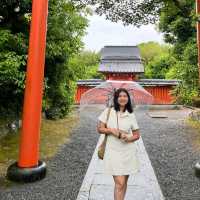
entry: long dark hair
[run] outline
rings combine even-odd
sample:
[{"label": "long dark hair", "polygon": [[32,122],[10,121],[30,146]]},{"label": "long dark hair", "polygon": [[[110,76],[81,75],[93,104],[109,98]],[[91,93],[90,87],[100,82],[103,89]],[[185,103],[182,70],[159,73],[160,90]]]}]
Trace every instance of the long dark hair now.
[{"label": "long dark hair", "polygon": [[124,113],[126,110],[127,109],[129,113],[132,113],[133,111],[133,107],[131,101],[130,96],[128,92],[125,88],[118,88],[116,91],[115,89],[114,96],[113,100],[114,108],[116,111],[120,111],[120,106],[118,102],[118,100],[120,92],[124,92],[126,93],[128,97],[128,101],[126,105],[125,106]]}]

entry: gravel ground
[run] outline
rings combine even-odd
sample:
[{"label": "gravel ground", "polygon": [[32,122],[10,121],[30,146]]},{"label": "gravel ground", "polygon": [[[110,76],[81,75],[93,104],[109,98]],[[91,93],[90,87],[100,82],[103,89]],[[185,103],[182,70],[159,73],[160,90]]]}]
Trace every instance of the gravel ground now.
[{"label": "gravel ground", "polygon": [[159,183],[164,195],[167,200],[200,200],[200,180],[194,176],[194,170],[193,168],[196,162],[200,160],[200,150],[198,140],[200,143],[200,134],[195,130],[189,127],[186,123],[185,119],[188,114],[192,110],[188,109],[181,110],[171,110],[152,112],[153,113],[165,113],[169,118],[152,118],[147,115],[140,113],[136,113],[137,119],[140,127],[141,133],[145,147],[147,151]]},{"label": "gravel ground", "polygon": [[[168,118],[152,118],[140,111],[136,112],[136,116],[144,143],[156,175],[166,200],[200,200],[200,180],[194,176],[194,172],[193,167],[198,159],[200,162],[200,149],[196,143],[200,138],[199,134],[194,130],[187,126],[184,119],[188,113],[189,109],[182,110],[158,111],[167,114]],[[46,178],[40,181],[34,183],[14,185],[11,187],[4,189],[0,186],[0,200],[57,200],[75,200],[82,183],[84,177],[99,137],[98,133],[95,130],[95,123],[91,123],[91,118],[83,121],[74,128],[71,140],[62,147],[55,157],[47,161],[48,172]]]},{"label": "gravel ground", "polygon": [[99,137],[98,133],[94,131],[94,127],[90,122],[90,120],[85,120],[84,123],[78,123],[76,127],[72,130],[73,132],[70,141],[61,147],[59,151],[53,159],[46,161],[47,165],[47,174],[46,178],[40,181],[34,183],[22,184],[15,184],[10,187],[5,189],[0,186],[0,200],[64,200],[75,200],[77,196],[86,172]]}]

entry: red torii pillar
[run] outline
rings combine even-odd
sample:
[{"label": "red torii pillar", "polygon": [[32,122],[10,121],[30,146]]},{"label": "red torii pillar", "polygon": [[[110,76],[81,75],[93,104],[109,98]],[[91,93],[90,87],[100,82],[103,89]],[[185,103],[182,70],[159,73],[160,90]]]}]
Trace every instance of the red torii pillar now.
[{"label": "red torii pillar", "polygon": [[7,178],[14,181],[27,182],[32,182],[44,178],[46,174],[46,163],[39,160],[39,154],[40,132],[41,113],[42,107],[42,98],[44,74],[45,55],[46,43],[47,22],[48,10],[48,0],[32,0],[32,16],[30,32],[29,41],[28,59],[27,66],[26,78],[24,100],[23,108],[22,125],[22,129],[20,135],[20,141],[19,156],[18,161],[9,166],[7,172]]},{"label": "red torii pillar", "polygon": [[[199,76],[199,86],[200,84],[200,17],[198,17],[197,26],[197,40],[198,54],[198,62]],[[196,14],[199,15],[200,15],[200,0],[196,0]]]},{"label": "red torii pillar", "polygon": [[[198,17],[197,22],[197,39],[198,55],[198,61],[199,77],[199,86],[200,84],[200,17]],[[200,178],[200,162],[197,162],[194,167],[194,169],[196,177]],[[199,15],[200,15],[200,0],[196,0],[196,14]]]}]

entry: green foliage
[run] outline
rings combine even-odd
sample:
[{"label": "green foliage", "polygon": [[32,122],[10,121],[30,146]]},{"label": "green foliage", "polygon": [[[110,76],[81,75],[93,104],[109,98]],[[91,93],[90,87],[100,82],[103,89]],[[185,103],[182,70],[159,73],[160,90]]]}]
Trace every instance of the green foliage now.
[{"label": "green foliage", "polygon": [[198,75],[197,54],[197,50],[196,41],[194,40],[190,40],[185,48],[182,55],[180,55],[181,60],[176,60],[176,64],[166,73],[166,78],[178,79],[182,81],[182,83],[174,89],[173,93],[176,94],[177,98],[177,103],[187,104],[192,105],[192,99],[193,97],[198,95],[198,88],[199,90],[198,81]]},{"label": "green foliage", "polygon": [[8,52],[6,53],[1,53],[0,56],[0,84],[2,85],[7,84],[11,85],[15,86],[14,85],[18,87],[16,91],[14,92],[20,92],[20,89],[22,89],[24,85],[23,83],[25,75],[24,72],[19,70],[20,66],[22,66],[25,64],[25,60],[24,56],[15,55],[17,54],[14,52]]},{"label": "green foliage", "polygon": [[0,95],[0,113],[6,116],[9,115],[14,115],[18,117],[21,110],[21,104],[23,95],[25,75],[25,71],[24,71],[26,64],[26,55],[24,54],[27,47],[26,44],[27,44],[26,39],[23,33],[19,33],[13,34],[10,30],[1,28],[0,31]]},{"label": "green foliage", "polygon": [[81,14],[82,10],[77,9],[74,5],[63,0],[50,0],[49,11],[48,23],[47,44],[46,63],[45,72],[45,77],[47,77],[47,82],[48,88],[45,93],[46,101],[46,106],[45,111],[48,118],[55,119],[64,117],[69,111],[71,106],[74,102],[75,87],[75,83],[78,71],[74,70],[69,63],[69,59],[73,56],[77,54],[83,47],[82,38],[85,33],[85,29],[88,23],[87,19]]},{"label": "green foliage", "polygon": [[82,52],[72,57],[69,62],[70,67],[72,67],[74,72],[76,73],[76,79],[92,79],[99,78],[99,79],[103,78],[103,74],[98,72],[98,68],[100,59],[100,54],[98,53],[87,51],[82,51]]},{"label": "green foliage", "polygon": [[160,55],[155,57],[150,61],[146,67],[145,75],[147,78],[164,79],[166,74],[173,65],[174,64],[174,60],[171,58],[169,54],[162,54]]},{"label": "green foliage", "polygon": [[168,54],[170,49],[170,46],[165,44],[162,45],[156,42],[150,41],[151,42],[144,43],[140,43],[138,46],[140,50],[141,56],[145,65],[149,65],[147,64],[154,59],[155,57],[159,57],[162,54]]},{"label": "green foliage", "polygon": [[191,7],[195,8],[194,7],[195,1],[191,0],[148,0],[144,1],[132,0],[122,0],[118,1],[112,0],[70,0],[78,5],[78,6],[83,7],[89,5],[94,5],[95,12],[100,15],[105,15],[107,19],[108,19],[114,22],[121,21],[126,25],[133,25],[138,27],[142,25],[150,24],[154,24],[160,20],[161,15],[165,14],[167,15],[169,20],[173,21],[173,16],[180,15],[187,17],[190,13]]},{"label": "green foliage", "polygon": [[183,0],[185,1],[179,1],[178,8],[176,4],[170,3],[166,4],[162,9],[159,25],[160,30],[164,33],[165,41],[173,44],[173,48],[172,55],[176,60],[176,64],[172,66],[166,75],[166,78],[173,78],[178,79],[183,82],[177,86],[172,92],[176,95],[177,103],[187,104],[191,105],[193,104],[192,100],[195,96],[199,95],[198,76],[197,54],[196,35],[196,22],[195,5],[195,1],[189,1]]},{"label": "green foliage", "polygon": [[187,86],[186,84],[180,83],[179,85],[174,88],[171,92],[171,94],[175,96],[175,102],[179,104],[189,105],[193,105],[193,98],[197,96],[198,94],[198,88],[196,87],[190,88],[192,87]]},{"label": "green foliage", "polygon": [[196,31],[195,28],[195,23],[194,25],[193,20],[195,13],[195,9],[194,11],[195,5],[195,1],[189,0],[190,1],[182,0],[184,1],[179,1],[179,7],[171,1],[170,3],[170,1],[164,4],[163,8],[161,10],[159,21],[159,30],[163,32],[165,37],[165,41],[169,43],[175,44],[178,43],[183,43],[188,40],[191,36],[193,36]]},{"label": "green foliage", "polygon": [[140,49],[141,55],[145,68],[144,78],[148,78],[163,79],[165,78],[165,75],[168,71],[174,64],[175,60],[171,56],[170,54],[171,50],[172,47],[170,45],[162,44],[162,45],[156,42],[149,42],[145,43],[142,43],[138,45]]},{"label": "green foliage", "polygon": [[121,21],[126,25],[131,24],[138,27],[142,25],[150,23],[154,23],[158,20],[160,9],[162,6],[163,2],[167,2],[164,0],[150,0],[146,1],[130,0],[123,0],[118,1],[112,0],[70,0],[75,3],[79,6],[81,7],[89,5],[94,5],[95,11],[97,14],[106,16],[106,18],[114,22]]}]

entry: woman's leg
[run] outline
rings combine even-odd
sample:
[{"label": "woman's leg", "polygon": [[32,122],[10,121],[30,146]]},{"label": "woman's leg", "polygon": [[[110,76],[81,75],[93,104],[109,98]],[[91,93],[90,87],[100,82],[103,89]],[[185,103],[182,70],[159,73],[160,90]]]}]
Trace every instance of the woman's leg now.
[{"label": "woman's leg", "polygon": [[126,180],[124,192],[124,196],[123,196],[125,200],[125,197],[127,189],[127,184],[129,176],[130,175],[125,175]]},{"label": "woman's leg", "polygon": [[118,176],[119,175],[113,175],[114,180],[115,184],[114,191],[114,200],[124,200],[124,198],[126,190],[127,179],[126,175],[122,175]]}]

